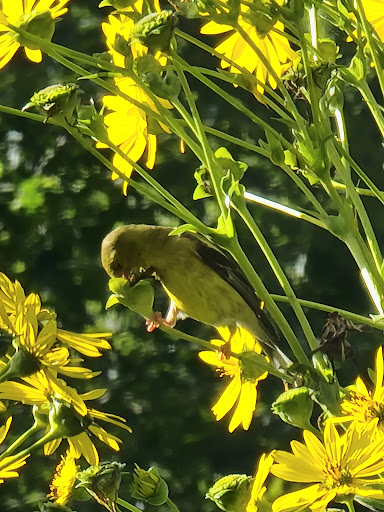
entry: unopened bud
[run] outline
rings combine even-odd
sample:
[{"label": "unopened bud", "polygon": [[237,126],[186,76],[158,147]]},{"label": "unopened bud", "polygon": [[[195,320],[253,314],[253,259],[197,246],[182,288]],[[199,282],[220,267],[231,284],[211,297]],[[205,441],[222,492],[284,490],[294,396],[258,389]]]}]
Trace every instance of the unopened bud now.
[{"label": "unopened bud", "polygon": [[311,429],[310,420],[313,409],[313,402],[310,396],[309,388],[303,386],[298,388],[291,389],[281,394],[272,405],[272,411],[279,416],[285,422],[296,427],[303,429]]},{"label": "unopened bud", "polygon": [[80,487],[85,488],[90,495],[100,504],[111,511],[115,510],[115,504],[117,500],[122,476],[124,474],[123,469],[126,465],[114,461],[109,463],[104,463],[97,466],[91,466],[84,471],[77,473],[77,479],[79,482],[76,487]]},{"label": "unopened bud", "polygon": [[159,13],[151,13],[139,20],[135,25],[132,31],[131,36],[133,42],[139,42],[146,46],[153,51],[165,51],[169,49],[171,39],[177,23],[177,18],[172,11],[162,11]]},{"label": "unopened bud", "polygon": [[136,463],[133,478],[133,482],[131,496],[137,499],[142,500],[154,506],[159,506],[165,503],[168,497],[168,487],[165,481],[161,477],[157,469],[152,467],[147,470],[148,471],[141,469]]},{"label": "unopened bud", "polygon": [[232,474],[223,477],[216,481],[214,485],[210,488],[205,497],[211,500],[222,510],[226,512],[244,512],[249,499],[252,483],[252,477],[242,474]]}]

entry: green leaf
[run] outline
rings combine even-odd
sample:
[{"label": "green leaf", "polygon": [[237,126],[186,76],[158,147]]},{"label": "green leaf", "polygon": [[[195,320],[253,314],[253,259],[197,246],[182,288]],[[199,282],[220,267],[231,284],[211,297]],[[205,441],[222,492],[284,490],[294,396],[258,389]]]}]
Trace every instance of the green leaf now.
[{"label": "green leaf", "polygon": [[145,318],[149,318],[153,312],[154,290],[152,284],[147,280],[142,280],[132,287],[125,278],[113,278],[109,280],[109,287],[113,294],[108,300],[106,308],[118,303],[119,303],[139,314]]}]

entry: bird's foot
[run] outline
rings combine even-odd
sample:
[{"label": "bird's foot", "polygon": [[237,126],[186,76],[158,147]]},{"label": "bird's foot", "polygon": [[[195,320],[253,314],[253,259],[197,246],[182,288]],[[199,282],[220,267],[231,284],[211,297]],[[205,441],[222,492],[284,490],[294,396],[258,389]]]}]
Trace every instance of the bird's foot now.
[{"label": "bird's foot", "polygon": [[170,322],[168,322],[166,318],[165,320],[160,312],[154,312],[146,321],[147,330],[148,332],[152,332],[157,328],[158,328],[162,325],[164,325],[168,327],[173,327]]}]

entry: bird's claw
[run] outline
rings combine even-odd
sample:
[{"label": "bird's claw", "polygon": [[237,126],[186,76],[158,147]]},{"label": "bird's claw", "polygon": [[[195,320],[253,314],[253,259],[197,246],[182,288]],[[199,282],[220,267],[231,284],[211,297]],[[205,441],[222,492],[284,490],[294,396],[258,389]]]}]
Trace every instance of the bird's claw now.
[{"label": "bird's claw", "polygon": [[147,330],[148,332],[152,332],[157,328],[158,328],[162,325],[164,325],[168,327],[173,327],[167,320],[163,318],[161,312],[154,312],[146,321]]}]

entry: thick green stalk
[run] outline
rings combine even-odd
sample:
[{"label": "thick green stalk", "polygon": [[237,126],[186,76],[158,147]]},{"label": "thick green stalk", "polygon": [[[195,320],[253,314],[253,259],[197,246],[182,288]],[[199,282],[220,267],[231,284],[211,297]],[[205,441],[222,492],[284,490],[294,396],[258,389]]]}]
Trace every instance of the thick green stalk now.
[{"label": "thick green stalk", "polygon": [[[349,163],[343,162],[336,149],[334,140],[327,143],[329,154],[338,173],[346,186],[347,193],[353,204],[359,217],[362,226],[365,233],[370,251],[370,257],[372,257],[377,271],[376,274],[377,285],[384,291],[384,281],[381,276],[380,272],[383,260],[379,246],[373,229],[370,220],[360,196],[356,192],[355,187],[350,176]],[[363,241],[359,244],[363,243],[365,245]]]},{"label": "thick green stalk", "polygon": [[29,429],[18,437],[5,451],[0,454],[0,461],[9,456],[30,437],[36,432],[42,428],[35,423],[29,428]]},{"label": "thick green stalk", "polygon": [[304,28],[302,19],[300,19],[297,24],[299,33],[301,50],[302,52],[302,61],[306,78],[307,86],[307,91],[309,95],[310,104],[313,122],[320,137],[324,132],[322,125],[326,121],[321,114],[319,107],[319,100],[312,73],[311,62],[311,58],[308,49],[308,42],[305,36],[306,32]]}]

